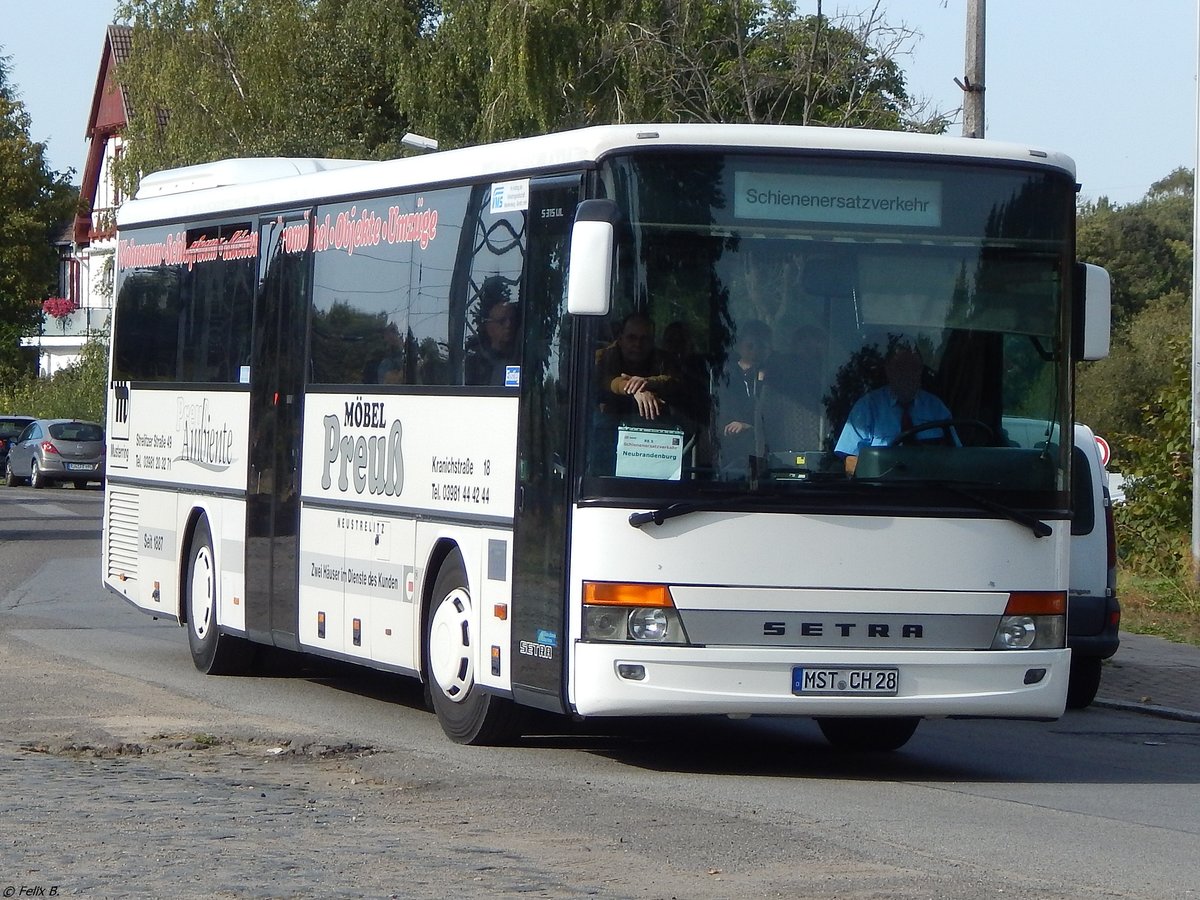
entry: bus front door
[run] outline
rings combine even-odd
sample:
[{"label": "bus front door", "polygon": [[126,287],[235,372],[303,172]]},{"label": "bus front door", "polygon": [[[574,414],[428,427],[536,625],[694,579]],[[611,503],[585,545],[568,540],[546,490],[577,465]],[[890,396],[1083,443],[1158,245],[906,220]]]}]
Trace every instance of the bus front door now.
[{"label": "bus front door", "polygon": [[247,493],[246,586],[246,627],[251,639],[298,650],[298,590],[299,482],[305,348],[310,270],[309,242],[295,237],[306,234],[310,224],[307,213],[261,219],[258,288],[255,300],[250,390],[249,472]]},{"label": "bus front door", "polygon": [[528,259],[526,265],[522,382],[518,453],[519,465],[515,527],[512,635],[512,682],[514,697],[525,704],[556,712],[566,712],[566,568],[570,402],[571,317],[566,314],[566,249],[580,190],[580,177],[576,176],[542,178],[530,184]]}]

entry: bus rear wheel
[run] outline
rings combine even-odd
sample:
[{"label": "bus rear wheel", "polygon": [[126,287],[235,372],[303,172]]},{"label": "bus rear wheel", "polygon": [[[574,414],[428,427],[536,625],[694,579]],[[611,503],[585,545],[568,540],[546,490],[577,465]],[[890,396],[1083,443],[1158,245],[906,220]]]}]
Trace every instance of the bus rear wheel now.
[{"label": "bus rear wheel", "polygon": [[443,563],[436,578],[425,630],[425,679],[434,710],[445,735],[459,744],[494,745],[507,743],[518,735],[520,723],[519,711],[513,701],[482,691],[474,679],[474,666],[478,651],[465,568],[460,554],[456,550]]},{"label": "bus rear wheel", "polygon": [[218,620],[219,574],[216,568],[210,528],[204,518],[197,523],[190,543],[184,584],[189,644],[194,664],[202,673],[214,675],[237,674],[247,671],[253,659],[254,649],[251,643],[233,635],[221,633]]},{"label": "bus rear wheel", "polygon": [[871,717],[849,718],[819,717],[816,721],[827,741],[838,749],[856,752],[887,752],[899,749],[913,736],[920,722],[919,717]]}]

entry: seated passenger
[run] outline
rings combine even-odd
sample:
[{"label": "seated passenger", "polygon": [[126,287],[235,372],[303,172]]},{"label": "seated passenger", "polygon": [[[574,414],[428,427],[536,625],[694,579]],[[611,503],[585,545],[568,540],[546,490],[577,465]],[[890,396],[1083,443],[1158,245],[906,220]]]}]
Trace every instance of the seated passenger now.
[{"label": "seated passenger", "polygon": [[516,303],[511,300],[508,289],[497,276],[493,276],[484,281],[477,332],[467,343],[464,370],[464,383],[470,385],[505,386],[508,367],[519,363],[518,355],[519,311]]},{"label": "seated passenger", "polygon": [[371,379],[364,377],[364,381],[368,383],[389,384],[403,384],[405,373],[404,342],[395,323],[389,322],[384,331],[383,338],[383,355],[375,364]]},{"label": "seated passenger", "polygon": [[[835,452],[844,458],[845,469],[848,474],[854,473],[860,448],[867,446],[889,446],[899,436],[925,423],[949,420],[952,414],[941,399],[920,387],[923,365],[919,351],[912,344],[901,341],[891,347],[885,359],[886,385],[867,393],[854,404],[835,447]],[[916,433],[917,441],[947,442],[947,431],[939,427]],[[949,441],[958,445],[957,435],[949,428]]]},{"label": "seated passenger", "polygon": [[682,399],[683,387],[673,357],[654,346],[654,323],[646,313],[638,311],[624,318],[617,340],[597,353],[597,385],[601,409],[604,413],[618,417],[633,415],[652,421],[663,415],[670,404]]},{"label": "seated passenger", "polygon": [[716,418],[720,431],[719,438],[723,465],[747,465],[750,456],[755,455],[755,433],[758,417],[758,400],[763,387],[764,377],[763,365],[770,350],[770,330],[766,324],[756,319],[743,324],[738,330],[736,343],[737,359],[726,367],[718,387]]}]

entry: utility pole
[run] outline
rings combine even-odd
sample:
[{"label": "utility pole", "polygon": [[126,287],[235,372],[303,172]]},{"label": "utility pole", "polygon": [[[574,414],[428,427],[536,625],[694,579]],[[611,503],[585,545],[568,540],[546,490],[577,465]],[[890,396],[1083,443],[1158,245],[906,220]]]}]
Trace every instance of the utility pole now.
[{"label": "utility pole", "polygon": [[964,93],[963,110],[963,136],[971,138],[983,138],[985,126],[984,115],[984,97],[985,83],[984,79],[985,39],[985,0],[967,0],[965,70],[963,80],[954,79]]},{"label": "utility pole", "polygon": [[[1200,345],[1200,251],[1200,202],[1194,202],[1193,217],[1192,326],[1191,387],[1192,399],[1191,418],[1192,456],[1192,572],[1194,581],[1200,581]],[[1193,198],[1200,198],[1200,132],[1197,136],[1197,154],[1193,176]],[[1200,73],[1200,11],[1197,20],[1197,66]],[[1196,89],[1196,113],[1200,116],[1200,83]],[[1200,117],[1197,124],[1200,128]]]}]

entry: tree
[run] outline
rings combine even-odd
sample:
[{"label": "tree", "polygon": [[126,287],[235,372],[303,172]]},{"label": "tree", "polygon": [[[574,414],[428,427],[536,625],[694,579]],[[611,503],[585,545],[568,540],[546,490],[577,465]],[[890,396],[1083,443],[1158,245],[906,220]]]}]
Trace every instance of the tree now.
[{"label": "tree", "polygon": [[57,286],[57,257],[53,238],[70,216],[77,201],[77,193],[70,185],[68,176],[52,172],[45,157],[45,145],[31,141],[29,134],[30,118],[9,81],[9,58],[0,54],[0,372],[28,372],[34,364],[33,360],[19,351],[19,339],[36,333],[40,320],[42,302]]},{"label": "tree", "polygon": [[1191,528],[1192,490],[1190,351],[1189,342],[1178,337],[1169,341],[1167,350],[1171,360],[1163,388],[1141,409],[1141,429],[1122,438],[1126,449],[1121,471],[1128,477],[1125,502],[1116,508],[1115,514],[1123,556],[1139,570],[1164,577],[1181,578],[1189,574],[1190,557],[1188,536]]},{"label": "tree", "polygon": [[1106,359],[1080,366],[1077,393],[1077,419],[1087,423],[1096,431],[1114,439],[1114,466],[1123,469],[1123,435],[1139,433],[1143,426],[1143,410],[1169,383],[1174,362],[1174,348],[1172,342],[1187,334],[1190,328],[1190,300],[1178,294],[1169,294],[1148,303],[1136,316],[1114,331],[1110,354]]},{"label": "tree", "polygon": [[[1077,416],[1098,431],[1113,436],[1142,433],[1143,411],[1168,385],[1172,371],[1171,341],[1190,332],[1192,197],[1192,172],[1179,168],[1151,186],[1143,200],[1123,207],[1114,205],[1105,198],[1082,205],[1079,211],[1078,252],[1081,259],[1105,266],[1112,277],[1114,306],[1112,351],[1108,359],[1081,366],[1077,394]],[[1116,466],[1123,466],[1119,456],[1124,440],[1114,441]]]},{"label": "tree", "polygon": [[944,131],[949,120],[942,114],[930,114],[910,99],[896,58],[917,38],[914,30],[885,24],[878,3],[863,16],[831,19],[821,14],[803,16],[786,0],[578,0],[569,6],[548,0],[444,0],[415,45],[413,54],[401,60],[396,94],[418,131],[437,136],[445,147],[594,124],[641,121],[768,122]]},{"label": "tree", "polygon": [[126,0],[118,9],[118,19],[133,25],[132,52],[117,74],[130,99],[127,152],[117,173],[125,190],[133,190],[140,173],[237,156],[384,158],[399,155],[408,120],[393,99],[396,60],[419,32],[428,12],[425,0],[251,0],[231,4],[217,0]]},{"label": "tree", "polygon": [[1153,185],[1141,201],[1121,208],[1104,199],[1081,206],[1078,239],[1080,257],[1106,266],[1113,278],[1114,324],[1112,352],[1108,359],[1082,366],[1077,392],[1077,416],[1100,432],[1108,432],[1114,451],[1113,466],[1127,476],[1125,502],[1114,509],[1123,563],[1144,574],[1184,583],[1190,580],[1189,534],[1191,525],[1191,390],[1190,367],[1192,224],[1192,172],[1178,169]]},{"label": "tree", "polygon": [[1178,169],[1153,185],[1142,200],[1122,207],[1114,205],[1106,198],[1082,204],[1078,218],[1078,253],[1081,259],[1103,265],[1108,269],[1113,281],[1114,325],[1120,329],[1150,302],[1170,293],[1191,294],[1192,173],[1186,169]]},{"label": "tree", "polygon": [[123,0],[117,17],[133,26],[133,50],[118,74],[131,104],[127,153],[117,171],[123,189],[132,190],[140,173],[234,156],[334,156],[383,158],[402,154],[400,139],[409,128],[438,139],[445,148],[593,124],[640,121],[729,121],[944,130],[948,120],[910,101],[897,59],[917,37],[911,29],[884,23],[879,0],[862,16],[801,15],[784,0],[412,0]]}]

